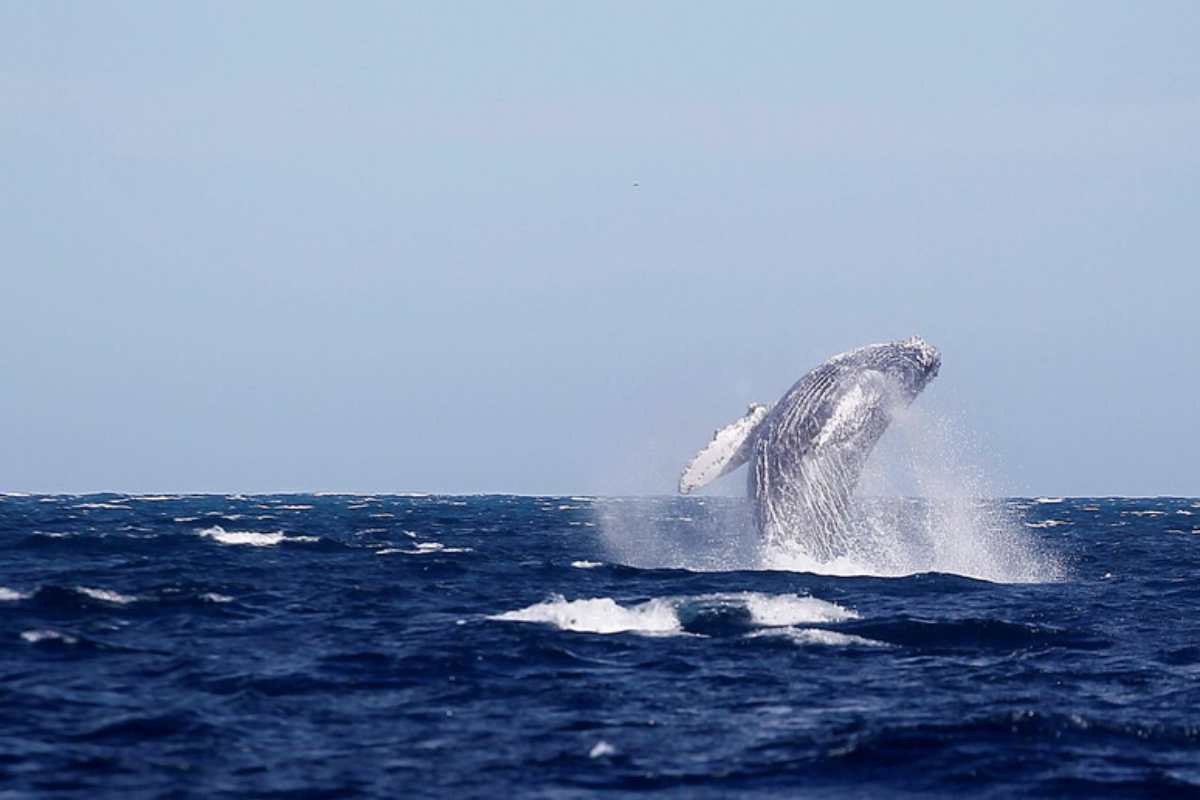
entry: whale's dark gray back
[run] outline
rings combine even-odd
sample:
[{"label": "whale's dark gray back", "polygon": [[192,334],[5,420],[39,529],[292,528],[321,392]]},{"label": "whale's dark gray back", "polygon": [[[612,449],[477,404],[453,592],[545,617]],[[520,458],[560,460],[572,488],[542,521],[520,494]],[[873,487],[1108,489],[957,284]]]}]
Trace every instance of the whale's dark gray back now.
[{"label": "whale's dark gray back", "polygon": [[848,542],[847,524],[852,496],[866,460],[891,421],[894,411],[909,404],[937,374],[941,359],[936,349],[916,337],[905,341],[866,346],[834,357],[801,378],[777,403],[754,432],[749,459],[748,491],[754,506],[755,521],[766,544],[800,550],[819,561],[826,561],[845,553]]}]

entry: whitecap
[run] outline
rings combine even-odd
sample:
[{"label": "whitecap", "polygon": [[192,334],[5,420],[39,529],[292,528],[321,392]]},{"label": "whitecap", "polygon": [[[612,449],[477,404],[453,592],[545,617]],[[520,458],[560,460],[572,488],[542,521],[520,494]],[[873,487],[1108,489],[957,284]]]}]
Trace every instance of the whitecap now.
[{"label": "whitecap", "polygon": [[310,510],[314,507],[312,505],[296,504],[289,505],[282,505],[274,506],[275,509],[296,511],[303,510]]},{"label": "whitecap", "polygon": [[44,641],[60,641],[66,644],[74,644],[78,642],[77,637],[71,636],[57,631],[46,629],[28,630],[20,633],[22,640],[32,644]]},{"label": "whitecap", "polygon": [[5,587],[0,586],[0,601],[17,601],[26,599],[31,595]]},{"label": "whitecap", "polygon": [[589,757],[595,759],[612,755],[616,753],[616,748],[609,743],[603,740],[598,740],[589,752]]},{"label": "whitecap", "polygon": [[771,636],[784,637],[797,644],[806,645],[813,644],[827,646],[849,646],[890,647],[888,643],[862,637],[819,628],[806,628],[785,627],[760,630],[750,633],[748,637],[753,638]]},{"label": "whitecap", "polygon": [[282,531],[268,533],[245,531],[227,531],[219,525],[198,531],[199,535],[213,539],[223,544],[232,545],[244,545],[260,547],[273,546],[285,541],[310,542],[318,541],[318,537],[308,536],[289,536]]},{"label": "whitecap", "polygon": [[1058,504],[1064,502],[1064,497],[1036,497],[1033,502],[1040,504]]},{"label": "whitecap", "polygon": [[234,598],[222,594],[209,592],[202,595],[200,598],[208,602],[217,603],[227,603],[232,602]]},{"label": "whitecap", "polygon": [[129,507],[118,503],[92,502],[74,505],[73,508],[82,509],[95,509],[120,510],[131,511]]},{"label": "whitecap", "polygon": [[77,586],[76,591],[90,598],[106,602],[123,605],[135,602],[138,598],[132,596],[124,595],[114,591],[82,586]]},{"label": "whitecap", "polygon": [[576,560],[571,563],[571,566],[580,569],[591,569],[604,566],[603,562],[599,562],[586,560]]},{"label": "whitecap", "polygon": [[647,634],[677,634],[683,632],[675,605],[668,600],[656,599],[628,607],[622,606],[608,597],[568,601],[561,595],[554,595],[550,599],[523,609],[507,612],[489,617],[495,620],[534,623],[549,623],[563,630],[604,634],[631,632]]},{"label": "whitecap", "polygon": [[437,542],[421,542],[416,544],[414,549],[385,548],[376,552],[377,555],[381,555],[399,553],[415,555],[468,553],[474,550],[468,547],[448,547],[441,543]]},{"label": "whitecap", "polygon": [[1052,528],[1058,526],[1071,524],[1069,521],[1053,519],[1049,519],[1034,523],[1028,522],[1024,523],[1025,527],[1036,529]]},{"label": "whitecap", "polygon": [[820,599],[792,594],[774,595],[756,592],[741,592],[655,598],[632,606],[622,606],[611,598],[605,597],[569,601],[561,595],[553,595],[550,599],[526,608],[491,616],[493,620],[548,623],[564,630],[605,634],[627,632],[664,635],[685,633],[678,610],[685,605],[723,605],[746,608],[753,625],[780,627],[806,623],[830,623],[856,619],[860,616],[854,611]]},{"label": "whitecap", "polygon": [[859,618],[859,613],[833,603],[808,596],[793,595],[789,594],[775,595],[753,592],[746,592],[734,595],[714,595],[713,599],[734,601],[744,603],[754,622],[764,626],[789,626],[802,623],[827,622],[837,622]]}]

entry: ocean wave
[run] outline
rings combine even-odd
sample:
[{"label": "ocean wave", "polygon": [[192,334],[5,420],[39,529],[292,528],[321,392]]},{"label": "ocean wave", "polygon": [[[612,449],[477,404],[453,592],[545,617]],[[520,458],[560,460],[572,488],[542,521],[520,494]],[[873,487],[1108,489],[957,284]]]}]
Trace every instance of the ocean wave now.
[{"label": "ocean wave", "polygon": [[660,635],[697,634],[707,635],[744,633],[765,627],[781,627],[802,624],[833,623],[858,619],[858,613],[833,603],[807,596],[785,594],[777,595],[755,592],[741,592],[655,598],[625,607],[609,597],[568,600],[560,594],[526,608],[491,616],[493,620],[550,624],[562,630],[606,634],[629,632]]},{"label": "ocean wave", "polygon": [[26,599],[31,595],[6,587],[0,586],[0,601],[17,601]]},{"label": "ocean wave", "polygon": [[126,605],[137,601],[137,597],[125,595],[114,591],[83,586],[79,586],[74,589],[81,594],[93,599],[120,605]]},{"label": "ocean wave", "polygon": [[493,620],[535,623],[548,623],[562,630],[606,634],[629,632],[648,634],[682,634],[682,627],[675,607],[669,600],[655,599],[629,607],[621,606],[609,597],[569,601],[559,594],[545,601],[522,609],[491,616]]},{"label": "ocean wave", "polygon": [[781,637],[801,645],[818,645],[844,647],[849,646],[880,647],[891,647],[888,643],[850,634],[846,634],[821,628],[798,628],[789,626],[780,628],[770,628],[748,634],[751,638],[766,637]]},{"label": "ocean wave", "polygon": [[285,541],[296,542],[318,542],[320,537],[297,535],[289,535],[282,531],[264,533],[248,531],[228,531],[219,525],[197,531],[200,536],[212,539],[222,544],[231,545],[242,545],[260,547],[265,547],[277,545]]},{"label": "ocean wave", "polygon": [[419,542],[413,549],[391,548],[385,548],[376,551],[376,555],[402,554],[417,555],[442,554],[452,554],[473,552],[473,548],[465,547],[448,547],[438,542]]},{"label": "ocean wave", "polygon": [[26,642],[32,644],[36,644],[44,642],[50,642],[71,645],[80,642],[77,637],[57,631],[49,629],[32,629],[24,631],[20,634],[21,639]]}]

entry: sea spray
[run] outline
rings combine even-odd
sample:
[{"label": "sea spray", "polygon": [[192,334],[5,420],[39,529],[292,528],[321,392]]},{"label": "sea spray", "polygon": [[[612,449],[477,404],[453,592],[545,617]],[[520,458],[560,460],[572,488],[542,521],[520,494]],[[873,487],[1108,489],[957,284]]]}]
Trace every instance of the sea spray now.
[{"label": "sea spray", "polygon": [[595,508],[604,545],[613,561],[632,566],[714,571],[769,569],[837,575],[899,576],[923,572],[943,572],[997,582],[1040,582],[1062,578],[1063,564],[1025,531],[1018,510],[1010,502],[997,498],[975,439],[953,418],[912,406],[897,413],[864,472],[848,524],[853,532],[850,549],[833,559],[818,562],[799,546],[765,545],[752,526],[750,505],[745,499],[714,496],[694,498],[666,497],[613,499],[599,502]]}]

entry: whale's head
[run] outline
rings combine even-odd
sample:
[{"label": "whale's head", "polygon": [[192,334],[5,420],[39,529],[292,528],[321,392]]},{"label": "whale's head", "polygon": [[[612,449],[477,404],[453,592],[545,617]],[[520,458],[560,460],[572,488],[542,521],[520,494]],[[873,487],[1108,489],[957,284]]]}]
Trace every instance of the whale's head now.
[{"label": "whale's head", "polygon": [[938,350],[919,336],[913,336],[908,339],[892,343],[886,346],[891,351],[887,353],[888,371],[897,378],[907,401],[911,402],[937,375],[940,368],[941,358]]}]

